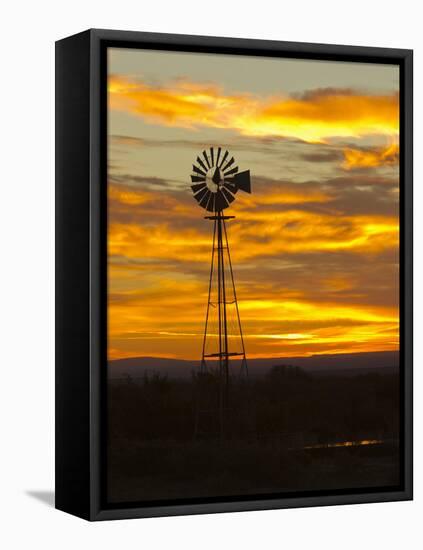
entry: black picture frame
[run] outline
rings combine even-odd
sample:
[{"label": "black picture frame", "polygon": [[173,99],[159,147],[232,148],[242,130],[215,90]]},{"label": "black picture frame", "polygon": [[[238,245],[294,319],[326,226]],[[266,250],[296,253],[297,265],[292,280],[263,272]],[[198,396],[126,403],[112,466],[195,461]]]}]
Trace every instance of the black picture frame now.
[{"label": "black picture frame", "polygon": [[[413,55],[411,50],[316,44],[91,29],[56,42],[56,508],[88,520],[100,520],[330,505],[408,500],[412,499],[412,180],[413,131],[412,127]],[[109,46],[132,48],[225,54],[398,64],[400,68],[400,306],[401,406],[401,485],[393,489],[334,491],[279,497],[224,498],[205,501],[178,501],[113,507],[106,504],[104,496],[105,476],[105,440],[106,289],[107,201],[106,190],[106,51]]]}]

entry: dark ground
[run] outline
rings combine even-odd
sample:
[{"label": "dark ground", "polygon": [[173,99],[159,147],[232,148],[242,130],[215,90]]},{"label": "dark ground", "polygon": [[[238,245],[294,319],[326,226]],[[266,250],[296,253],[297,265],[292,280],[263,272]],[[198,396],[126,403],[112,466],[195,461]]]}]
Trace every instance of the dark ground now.
[{"label": "dark ground", "polygon": [[194,379],[171,380],[158,374],[146,375],[140,380],[109,380],[108,496],[110,502],[166,500],[306,491],[394,486],[399,484],[399,375],[391,370],[356,375],[336,374],[321,376],[307,374],[297,367],[278,366],[272,368],[265,376],[244,382],[232,380],[222,436],[219,422],[218,379],[210,375],[200,382]]}]

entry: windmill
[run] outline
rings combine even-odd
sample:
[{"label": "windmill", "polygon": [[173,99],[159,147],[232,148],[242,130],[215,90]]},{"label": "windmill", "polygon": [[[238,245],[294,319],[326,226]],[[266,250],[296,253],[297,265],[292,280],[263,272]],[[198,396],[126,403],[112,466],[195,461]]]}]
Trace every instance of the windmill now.
[{"label": "windmill", "polygon": [[[208,151],[204,150],[193,165],[191,179],[194,198],[200,206],[210,213],[205,219],[213,221],[213,238],[205,325],[204,330],[200,375],[208,372],[208,365],[217,365],[219,388],[220,433],[223,433],[224,412],[228,407],[230,380],[231,376],[230,361],[234,359],[241,360],[240,375],[247,375],[247,362],[229,246],[226,221],[236,217],[222,214],[235,199],[238,191],[251,193],[250,170],[239,172],[234,158],[226,149],[223,154],[221,146],[216,149],[212,147]],[[215,317],[216,330],[213,330],[213,317]]]}]

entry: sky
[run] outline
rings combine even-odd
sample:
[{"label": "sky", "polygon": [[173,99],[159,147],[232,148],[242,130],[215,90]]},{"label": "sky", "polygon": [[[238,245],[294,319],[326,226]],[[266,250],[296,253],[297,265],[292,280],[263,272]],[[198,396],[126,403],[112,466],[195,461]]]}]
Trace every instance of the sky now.
[{"label": "sky", "polygon": [[205,148],[222,146],[233,155],[240,170],[251,170],[252,195],[239,192],[226,213],[236,218],[226,222],[247,357],[281,357],[397,350],[399,335],[399,98],[399,68],[391,65],[219,55],[109,48],[108,61],[108,359],[144,356],[201,359],[212,243],[212,225],[192,196],[190,176],[195,159]]}]

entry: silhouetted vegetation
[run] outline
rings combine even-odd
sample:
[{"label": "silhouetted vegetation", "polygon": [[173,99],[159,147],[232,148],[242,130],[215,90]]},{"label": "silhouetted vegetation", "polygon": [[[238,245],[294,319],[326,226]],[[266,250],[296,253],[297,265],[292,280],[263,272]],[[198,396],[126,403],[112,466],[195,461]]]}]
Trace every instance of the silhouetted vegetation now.
[{"label": "silhouetted vegetation", "polygon": [[[276,365],[261,378],[245,381],[232,378],[222,428],[220,424],[219,397],[219,378],[213,374],[193,376],[191,380],[170,380],[156,372],[139,379],[110,381],[108,394],[109,416],[109,494],[112,501],[208,497],[212,496],[367,487],[398,484],[399,383],[397,374],[374,373],[354,376],[338,374],[319,376],[307,374],[299,368],[286,365]],[[371,445],[342,446],[343,442],[358,442],[371,440]]]}]

